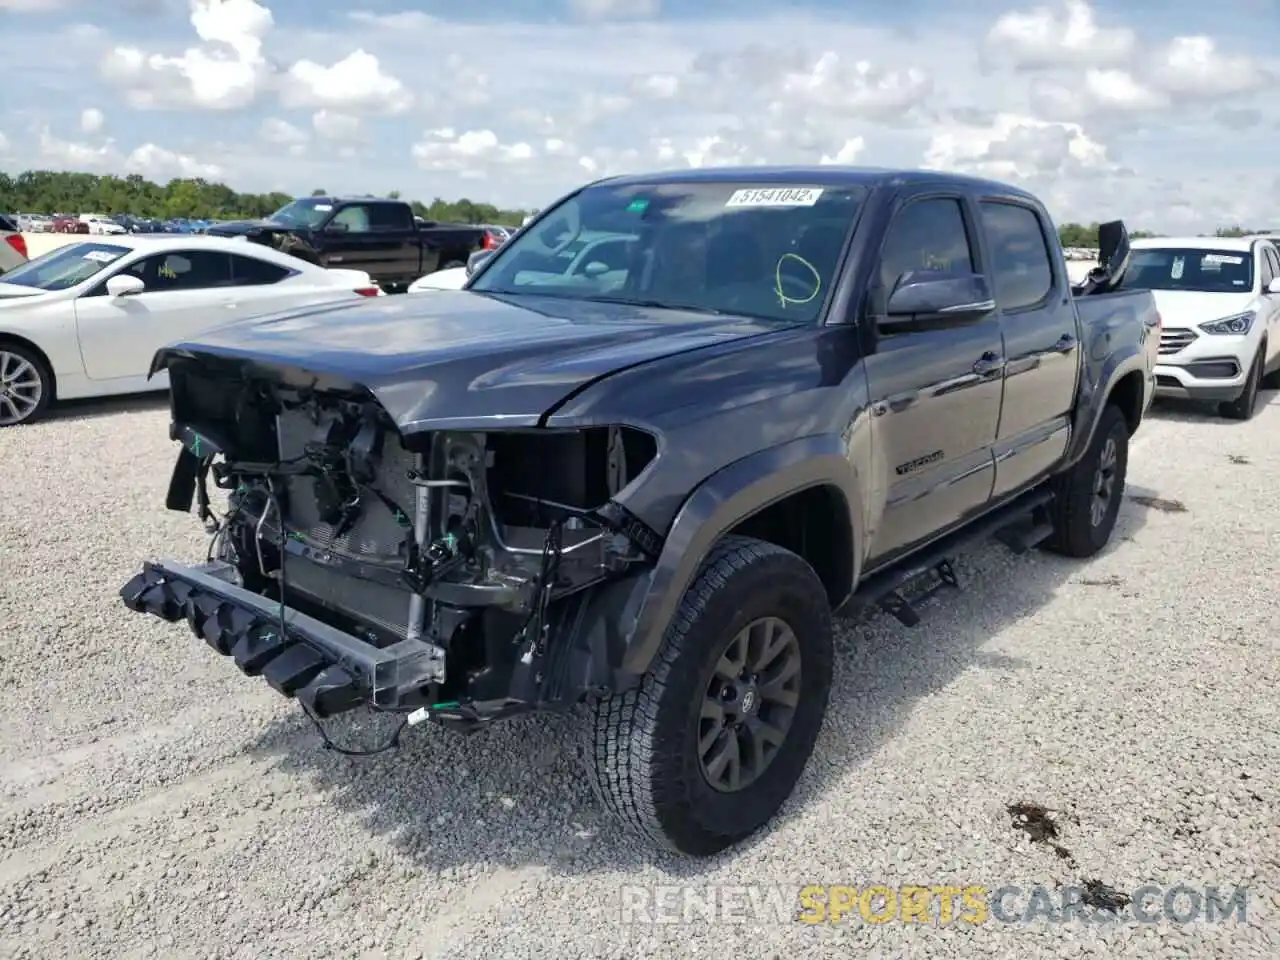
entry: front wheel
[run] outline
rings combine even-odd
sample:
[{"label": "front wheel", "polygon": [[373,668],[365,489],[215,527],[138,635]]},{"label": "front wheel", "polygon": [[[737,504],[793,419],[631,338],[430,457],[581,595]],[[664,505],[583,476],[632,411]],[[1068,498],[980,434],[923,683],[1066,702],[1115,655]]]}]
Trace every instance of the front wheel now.
[{"label": "front wheel", "polygon": [[1226,401],[1219,404],[1219,412],[1224,418],[1241,421],[1246,421],[1252,418],[1256,409],[1257,398],[1262,381],[1266,347],[1264,343],[1251,365],[1249,375],[1243,390],[1239,397],[1232,401]]},{"label": "front wheel", "polygon": [[594,702],[588,720],[587,769],[598,799],[626,827],[685,855],[710,856],[749,836],[770,820],[791,794],[811,754],[823,721],[832,678],[832,623],[827,594],[811,566],[794,553],[760,540],[729,536],[712,552],[683,598],[651,668],[637,689]]},{"label": "front wheel", "polygon": [[1112,403],[1104,409],[1088,451],[1074,466],[1052,479],[1053,500],[1049,508],[1053,532],[1044,544],[1048,550],[1067,556],[1086,559],[1106,547],[1116,523],[1126,482],[1129,439],[1128,423],[1122,411]]},{"label": "front wheel", "polygon": [[53,377],[43,360],[29,349],[14,343],[0,343],[0,428],[30,423],[40,418],[47,409],[52,398]]}]

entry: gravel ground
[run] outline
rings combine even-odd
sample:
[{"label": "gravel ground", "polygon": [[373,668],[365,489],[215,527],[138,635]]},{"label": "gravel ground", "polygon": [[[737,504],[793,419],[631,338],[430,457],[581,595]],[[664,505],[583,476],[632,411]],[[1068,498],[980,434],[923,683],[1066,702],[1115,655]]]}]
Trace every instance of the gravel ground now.
[{"label": "gravel ground", "polygon": [[[37,427],[0,431],[0,677],[0,956],[39,958],[194,957],[535,957],[808,956],[1069,958],[1087,956],[1273,958],[1280,955],[1280,729],[1276,627],[1280,399],[1242,425],[1179,409],[1155,414],[1136,439],[1126,503],[1112,550],[1088,564],[980,547],[957,564],[965,589],[929,600],[924,623],[911,632],[882,617],[844,625],[831,712],[812,764],[783,817],[759,840],[705,864],[671,861],[616,834],[574,773],[569,721],[518,722],[468,738],[416,727],[400,753],[359,761],[324,751],[297,709],[193,640],[185,629],[126,612],[115,593],[147,554],[204,555],[198,523],[161,507],[174,450],[166,437],[167,410],[156,400],[78,406]],[[745,919],[673,924],[622,921],[623,888],[707,885],[782,884],[1054,886],[1091,878],[1129,892],[1145,884],[1250,886],[1247,923],[1021,923],[809,926],[748,912]],[[1057,811],[1058,839],[1040,843],[1013,828],[1007,804],[1038,803]],[[334,736],[375,738],[364,718],[337,728]]]}]

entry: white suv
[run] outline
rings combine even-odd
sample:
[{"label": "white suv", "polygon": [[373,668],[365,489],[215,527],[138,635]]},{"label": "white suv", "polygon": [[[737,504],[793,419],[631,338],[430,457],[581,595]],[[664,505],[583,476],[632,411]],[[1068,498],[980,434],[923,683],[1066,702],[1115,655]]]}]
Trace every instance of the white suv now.
[{"label": "white suv", "polygon": [[1163,324],[1156,376],[1156,396],[1216,401],[1222,416],[1239,420],[1252,418],[1260,386],[1280,386],[1280,301],[1280,250],[1271,239],[1247,238],[1188,237],[1134,240],[1130,265],[1121,286],[1152,290]]},{"label": "white suv", "polygon": [[0,274],[6,273],[25,263],[28,258],[28,252],[25,240],[16,223],[7,216],[0,214]]}]

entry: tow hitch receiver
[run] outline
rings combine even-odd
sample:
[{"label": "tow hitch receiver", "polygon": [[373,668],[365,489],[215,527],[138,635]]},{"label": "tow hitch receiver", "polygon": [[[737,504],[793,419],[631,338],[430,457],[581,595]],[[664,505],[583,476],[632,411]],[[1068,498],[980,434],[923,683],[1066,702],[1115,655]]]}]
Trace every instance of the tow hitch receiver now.
[{"label": "tow hitch receiver", "polygon": [[403,641],[381,649],[299,612],[239,587],[232,566],[217,561],[189,567],[167,562],[149,563],[119,591],[127,608],[171,622],[185,620],[193,633],[221,655],[231,658],[245,675],[262,677],[281,695],[297,698],[319,718],[330,717],[368,703],[386,709],[409,709],[420,705],[414,694],[425,686],[423,679],[431,652],[427,645]]}]

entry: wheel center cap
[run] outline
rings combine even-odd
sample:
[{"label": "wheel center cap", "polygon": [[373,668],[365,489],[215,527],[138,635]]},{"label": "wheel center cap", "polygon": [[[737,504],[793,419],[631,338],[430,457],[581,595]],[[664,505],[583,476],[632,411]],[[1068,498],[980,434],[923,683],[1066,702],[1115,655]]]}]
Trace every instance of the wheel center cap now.
[{"label": "wheel center cap", "polygon": [[754,688],[748,688],[743,694],[741,702],[741,711],[743,715],[751,715],[755,710],[758,705],[758,696]]}]

